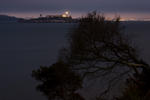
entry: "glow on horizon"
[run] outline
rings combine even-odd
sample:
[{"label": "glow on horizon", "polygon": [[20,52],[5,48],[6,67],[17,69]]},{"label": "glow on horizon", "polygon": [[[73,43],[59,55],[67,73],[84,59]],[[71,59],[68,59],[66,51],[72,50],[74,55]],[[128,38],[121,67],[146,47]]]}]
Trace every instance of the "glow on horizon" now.
[{"label": "glow on horizon", "polygon": [[[110,20],[117,16],[120,16],[121,17],[121,21],[132,20],[141,20],[150,21],[150,13],[110,13],[106,12],[108,13],[104,13],[104,16],[107,17],[105,18]],[[3,13],[1,14],[6,14],[6,15],[18,17],[25,18],[35,18],[40,17],[40,14],[44,15],[43,16],[56,14],[60,14],[61,13],[56,13],[52,12],[48,13],[50,12],[41,12],[43,13],[39,12],[28,12],[30,13],[26,12],[24,13]],[[73,18],[79,18],[86,15],[88,13],[83,12],[85,13],[81,12],[72,12],[71,15]],[[67,11],[66,10],[65,14],[69,14],[71,12]]]}]

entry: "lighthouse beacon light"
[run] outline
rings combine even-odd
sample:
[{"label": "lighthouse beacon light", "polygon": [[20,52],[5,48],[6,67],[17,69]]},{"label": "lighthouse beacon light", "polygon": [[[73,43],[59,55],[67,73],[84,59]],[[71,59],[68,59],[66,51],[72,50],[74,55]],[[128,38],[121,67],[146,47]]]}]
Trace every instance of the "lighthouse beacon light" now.
[{"label": "lighthouse beacon light", "polygon": [[70,13],[69,11],[65,11],[64,15],[63,13],[62,16],[63,17],[69,17]]}]

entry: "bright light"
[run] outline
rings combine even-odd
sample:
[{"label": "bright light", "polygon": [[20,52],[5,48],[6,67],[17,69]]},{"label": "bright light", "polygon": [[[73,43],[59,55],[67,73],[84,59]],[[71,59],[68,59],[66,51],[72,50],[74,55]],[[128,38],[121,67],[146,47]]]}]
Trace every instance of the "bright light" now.
[{"label": "bright light", "polygon": [[68,15],[69,13],[69,11],[66,11],[65,14]]},{"label": "bright light", "polygon": [[62,17],[67,17],[67,15],[65,14],[63,14]]},{"label": "bright light", "polygon": [[62,17],[69,17],[70,12],[68,11],[66,11],[63,15],[62,13]]}]

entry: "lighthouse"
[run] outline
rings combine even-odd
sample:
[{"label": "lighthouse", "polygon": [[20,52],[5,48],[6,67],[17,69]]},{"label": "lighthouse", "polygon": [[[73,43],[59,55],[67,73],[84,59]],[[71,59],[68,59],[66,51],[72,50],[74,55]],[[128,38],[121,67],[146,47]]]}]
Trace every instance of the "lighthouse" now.
[{"label": "lighthouse", "polygon": [[62,17],[70,17],[70,13],[71,12],[67,11],[63,14],[62,13]]}]

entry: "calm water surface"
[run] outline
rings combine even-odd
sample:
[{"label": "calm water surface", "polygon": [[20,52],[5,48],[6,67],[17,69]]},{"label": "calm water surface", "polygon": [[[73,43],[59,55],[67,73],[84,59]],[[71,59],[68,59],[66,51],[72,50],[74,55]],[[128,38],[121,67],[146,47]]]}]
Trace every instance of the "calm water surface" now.
[{"label": "calm water surface", "polygon": [[56,59],[60,48],[65,45],[66,38],[66,34],[67,34],[69,29],[75,25],[71,24],[54,24],[56,23],[50,24],[37,24],[17,23],[0,23],[0,100],[45,100],[45,98],[35,90],[36,83],[31,77],[31,73],[33,69],[36,69],[40,67],[40,65],[49,65],[55,62]]}]

